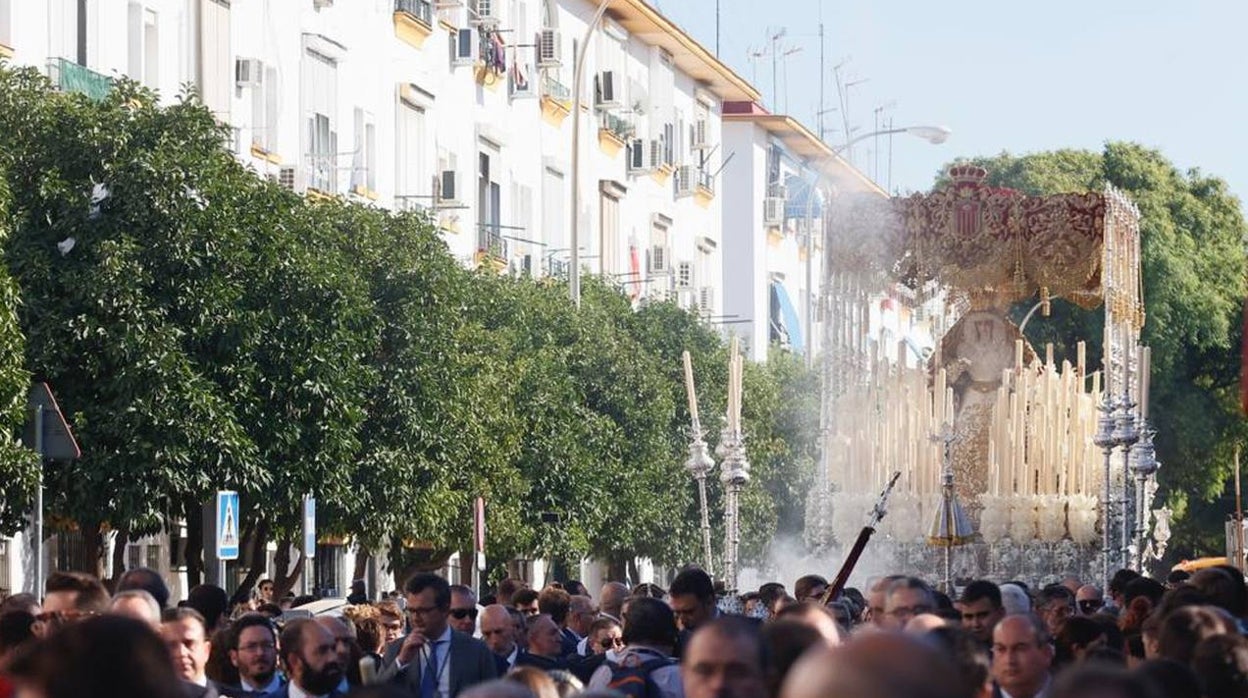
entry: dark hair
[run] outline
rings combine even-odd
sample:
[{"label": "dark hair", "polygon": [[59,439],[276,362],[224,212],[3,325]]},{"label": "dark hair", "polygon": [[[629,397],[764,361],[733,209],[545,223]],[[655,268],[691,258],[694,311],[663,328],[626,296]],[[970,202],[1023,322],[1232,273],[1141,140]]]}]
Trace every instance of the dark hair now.
[{"label": "dark hair", "polygon": [[1167,584],[1178,585],[1190,579],[1191,575],[1190,573],[1184,570],[1172,570],[1167,576],[1166,580]]},{"label": "dark hair", "polygon": [[315,625],[316,621],[310,618],[295,618],[288,621],[281,630],[279,642],[279,651],[282,664],[289,675],[292,666],[288,659],[292,654],[302,657],[305,630],[308,626]]},{"label": "dark hair", "polygon": [[620,623],[613,619],[608,617],[599,617],[591,624],[588,633],[591,639],[593,635],[602,630],[614,627],[621,627]]},{"label": "dark hair", "polygon": [[[1087,652],[1084,660],[1084,664],[1098,664],[1124,668],[1128,665],[1127,656],[1122,651],[1108,647],[1095,647]],[[1142,649],[1139,658],[1143,660],[1143,653]]]},{"label": "dark hair", "polygon": [[228,638],[228,649],[238,650],[241,637],[244,630],[253,627],[262,627],[268,630],[276,643],[277,637],[277,631],[271,618],[260,613],[247,613],[234,620],[231,626]]},{"label": "dark hair", "polygon": [[10,596],[0,601],[0,615],[6,614],[15,611],[24,611],[35,615],[40,609],[40,604],[38,599],[34,594],[28,593],[19,593]]},{"label": "dark hair", "polygon": [[[755,650],[752,654],[746,654],[741,658],[753,658],[758,669],[764,676],[769,663],[768,644],[761,632],[758,624],[739,616],[723,615],[705,624],[694,631],[689,641],[701,635],[714,633],[726,638],[735,639],[743,639],[749,642],[754,646]],[[797,622],[791,620],[785,622]]]},{"label": "dark hair", "polygon": [[1126,648],[1124,635],[1118,626],[1116,620],[1112,617],[1105,614],[1098,613],[1088,617],[1101,628],[1106,638],[1106,646],[1120,652],[1125,652]]},{"label": "dark hair", "polygon": [[570,595],[577,596],[590,596],[588,590],[582,582],[578,580],[569,580],[564,584],[565,589]]},{"label": "dark hair", "polygon": [[669,605],[660,600],[642,597],[630,600],[623,618],[623,639],[626,644],[644,644],[670,648],[675,647],[678,633],[674,613]]},{"label": "dark hair", "polygon": [[230,627],[222,627],[208,638],[210,643],[209,655],[204,667],[205,674],[210,680],[223,685],[237,685],[240,679],[238,669],[231,661],[229,655],[229,647],[231,632]]},{"label": "dark hair", "polygon": [[74,608],[79,611],[102,613],[108,610],[109,594],[99,579],[91,575],[79,572],[58,571],[51,574],[46,580],[45,589],[46,593],[61,592],[77,592],[74,604]]},{"label": "dark hair", "polygon": [[476,600],[476,593],[468,586],[461,584],[449,585],[450,591],[454,594],[458,594],[470,597],[471,599]]},{"label": "dark hair", "polygon": [[209,628],[202,614],[193,608],[189,607],[176,607],[162,610],[161,619],[162,623],[168,623],[177,622],[185,620],[191,620],[199,624],[203,630],[206,639],[210,638],[212,632]]},{"label": "dark hair", "polygon": [[1217,566],[1199,571],[1192,576],[1188,583],[1200,590],[1208,597],[1212,603],[1224,609],[1237,618],[1243,617],[1248,609],[1248,588],[1245,587],[1243,575],[1238,570],[1224,566]]},{"label": "dark hair", "polygon": [[636,597],[645,597],[661,599],[667,597],[667,592],[661,587],[652,583],[644,583],[637,585],[632,592],[631,596]]},{"label": "dark hair", "polygon": [[927,637],[931,638],[938,647],[945,652],[955,668],[965,688],[960,694],[968,696],[977,695],[982,687],[987,683],[991,673],[991,661],[987,649],[967,631],[955,626],[937,627],[927,633]]},{"label": "dark hair", "polygon": [[224,589],[215,585],[201,584],[190,589],[184,605],[196,610],[201,614],[206,628],[210,632],[216,628],[228,608],[229,599]]},{"label": "dark hair", "polygon": [[167,586],[163,578],[157,571],[144,567],[138,567],[126,571],[120,578],[117,585],[116,591],[140,590],[148,592],[162,610],[167,606],[170,594]]},{"label": "dark hair", "polygon": [[1097,639],[1105,636],[1104,627],[1090,618],[1081,616],[1073,616],[1067,620],[1055,638],[1055,666],[1060,667],[1073,663],[1076,659],[1074,651],[1076,647],[1085,648]]},{"label": "dark hair", "polygon": [[[761,585],[759,589],[759,594],[761,602],[769,609],[771,608],[777,599],[786,595],[785,585],[777,582],[769,582]],[[674,589],[670,592],[675,595]]]},{"label": "dark hair", "polygon": [[1042,588],[1036,595],[1036,605],[1037,609],[1044,609],[1055,602],[1061,602],[1071,606],[1074,606],[1075,595],[1066,586],[1059,584],[1051,584]]},{"label": "dark hair", "polygon": [[912,589],[922,591],[927,597],[929,602],[928,604],[934,611],[937,606],[937,598],[935,593],[931,586],[921,579],[916,577],[902,576],[891,582],[885,589],[885,596],[886,604],[888,598],[896,591],[903,589]]},{"label": "dark hair", "polygon": [[716,597],[713,583],[709,575],[700,568],[690,567],[680,572],[673,580],[669,588],[669,595],[674,596],[680,596],[691,595],[703,603],[714,602]]},{"label": "dark hair", "polygon": [[555,588],[545,588],[538,596],[538,605],[540,613],[549,615],[556,625],[562,627],[566,622],[571,603],[571,596],[566,590]]},{"label": "dark hair", "polygon": [[1185,664],[1166,659],[1153,659],[1146,662],[1137,667],[1135,672],[1158,690],[1159,695],[1168,697],[1181,696],[1202,696],[1200,683],[1192,668]]},{"label": "dark hair", "polygon": [[522,588],[523,584],[518,580],[511,578],[505,578],[498,583],[497,592],[498,596],[505,596],[509,598]]},{"label": "dark hair", "polygon": [[1108,586],[1108,590],[1109,594],[1122,593],[1129,582],[1141,576],[1140,574],[1132,570],[1126,569],[1121,569],[1114,573]]},{"label": "dark hair", "polygon": [[1124,602],[1128,604],[1134,599],[1143,596],[1148,598],[1155,607],[1160,601],[1166,591],[1165,586],[1155,580],[1141,576],[1130,581],[1123,589]]},{"label": "dark hair", "polygon": [[33,629],[36,619],[34,615],[24,610],[13,610],[0,615],[0,655],[7,653],[36,638]]},{"label": "dark hair", "polygon": [[1167,590],[1155,607],[1153,615],[1163,617],[1182,607],[1189,606],[1214,605],[1213,601],[1201,590],[1189,584],[1183,584],[1173,589]]},{"label": "dark hair", "polygon": [[20,651],[7,668],[9,675],[27,681],[39,687],[46,698],[111,698],[115,696],[142,696],[146,698],[182,698],[182,689],[164,644],[147,624],[129,617],[106,614],[68,625]]},{"label": "dark hair", "polygon": [[1196,647],[1192,657],[1192,667],[1199,678],[1205,698],[1239,698],[1248,695],[1248,640],[1241,636],[1228,634],[1214,636],[1201,641]]},{"label": "dark hair", "polygon": [[408,579],[404,586],[405,593],[413,596],[418,595],[428,589],[432,589],[434,593],[434,599],[436,607],[441,610],[449,610],[451,599],[450,586],[446,579],[438,575],[430,573],[419,573]]},{"label": "dark hair", "polygon": [[1230,632],[1226,621],[1215,612],[1208,607],[1196,606],[1188,606],[1176,610],[1162,620],[1157,635],[1157,644],[1158,654],[1162,657],[1185,663],[1190,663],[1196,646],[1203,640],[1209,637]]},{"label": "dark hair", "polygon": [[524,588],[515,592],[511,598],[511,603],[514,608],[521,605],[526,606],[533,603],[538,600],[540,596],[539,592],[530,588]]},{"label": "dark hair", "polygon": [[1152,685],[1142,677],[1134,675],[1124,669],[1101,664],[1090,664],[1075,668],[1058,678],[1052,696],[1056,698],[1079,698],[1108,696],[1127,698],[1156,698],[1157,694]]},{"label": "dark hair", "polygon": [[985,599],[989,601],[993,609],[1001,609],[1003,606],[1000,588],[993,582],[986,580],[975,580],[968,584],[963,591],[961,598],[961,603],[966,604],[975,603]]},{"label": "dark hair", "polygon": [[821,635],[812,627],[795,619],[785,618],[768,623],[762,630],[762,639],[768,661],[766,665],[766,680],[770,695],[775,696],[779,695],[781,687],[793,666],[808,650],[819,645],[822,641]]},{"label": "dark hair", "polygon": [[263,615],[269,616],[271,619],[275,619],[279,617],[283,614],[281,607],[277,604],[270,602],[262,604],[258,607],[257,612]]},{"label": "dark hair", "polygon": [[820,586],[824,587],[828,587],[828,581],[823,576],[811,574],[803,576],[796,580],[794,587],[794,597],[800,601],[806,600],[812,590]]}]

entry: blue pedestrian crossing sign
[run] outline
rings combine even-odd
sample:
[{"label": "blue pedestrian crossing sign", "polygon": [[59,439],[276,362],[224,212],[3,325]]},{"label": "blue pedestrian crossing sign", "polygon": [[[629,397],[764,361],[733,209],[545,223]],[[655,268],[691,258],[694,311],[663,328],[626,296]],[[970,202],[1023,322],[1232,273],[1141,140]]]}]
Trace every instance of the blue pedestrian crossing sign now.
[{"label": "blue pedestrian crossing sign", "polygon": [[229,491],[218,491],[216,497],[216,557],[220,560],[236,560],[239,556],[239,496],[237,492]]},{"label": "blue pedestrian crossing sign", "polygon": [[310,494],[306,494],[302,501],[302,515],[303,527],[302,532],[304,557],[314,560],[316,552],[316,498]]}]

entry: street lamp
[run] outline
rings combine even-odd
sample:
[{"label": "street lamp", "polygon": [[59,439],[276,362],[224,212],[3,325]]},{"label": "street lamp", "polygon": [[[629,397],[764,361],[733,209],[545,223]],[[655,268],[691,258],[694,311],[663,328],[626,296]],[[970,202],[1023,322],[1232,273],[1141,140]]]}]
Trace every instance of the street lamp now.
[{"label": "street lamp", "polygon": [[584,65],[592,35],[612,0],[601,0],[598,7],[588,25],[580,44],[580,49],[575,62],[572,91],[573,101],[572,107],[573,127],[572,132],[571,175],[571,227],[570,231],[571,251],[571,267],[569,273],[569,291],[574,307],[580,309],[580,264],[578,218],[579,200],[579,162],[580,112],[581,90]]},{"label": "street lamp", "polygon": [[940,144],[946,141],[952,132],[949,128],[942,126],[911,126],[886,129],[863,134],[853,138],[846,143],[835,149],[834,154],[839,155],[855,144],[869,138],[886,135],[906,133],[923,139],[932,144]]}]

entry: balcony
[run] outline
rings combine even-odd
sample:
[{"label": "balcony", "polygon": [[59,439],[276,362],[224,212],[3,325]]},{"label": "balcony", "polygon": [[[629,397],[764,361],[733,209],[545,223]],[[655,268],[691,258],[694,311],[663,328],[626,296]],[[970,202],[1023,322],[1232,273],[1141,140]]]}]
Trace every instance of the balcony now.
[{"label": "balcony", "polygon": [[492,224],[483,224],[478,226],[476,261],[479,265],[488,265],[501,272],[506,269],[509,256],[507,242],[503,237],[498,227]]},{"label": "balcony", "polygon": [[55,88],[65,92],[73,92],[83,94],[94,100],[102,100],[109,94],[113,86],[110,78],[64,58],[51,58],[48,63],[48,75]]},{"label": "balcony", "polygon": [[422,48],[428,37],[433,33],[433,3],[429,0],[394,0],[394,23],[396,37],[415,48]]},{"label": "balcony", "polygon": [[571,90],[552,75],[548,74],[543,77],[541,102],[543,119],[552,126],[559,127],[567,116],[571,113],[572,105]]},{"label": "balcony", "polygon": [[629,139],[633,137],[635,129],[632,123],[610,112],[602,112],[599,131],[599,146],[610,157],[614,157],[625,148]]},{"label": "balcony", "polygon": [[715,196],[714,179],[709,171],[705,169],[699,169],[697,173],[696,186],[694,193],[694,199],[697,204],[704,208],[708,209]]}]

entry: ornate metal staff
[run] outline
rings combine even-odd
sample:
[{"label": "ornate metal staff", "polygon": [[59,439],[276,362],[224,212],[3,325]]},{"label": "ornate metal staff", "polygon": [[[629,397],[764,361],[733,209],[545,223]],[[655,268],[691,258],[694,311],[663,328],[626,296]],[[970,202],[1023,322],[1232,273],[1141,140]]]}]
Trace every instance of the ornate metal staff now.
[{"label": "ornate metal staff", "polygon": [[871,511],[866,524],[861,531],[846,557],[832,584],[827,589],[821,600],[825,605],[836,599],[844,589],[852,572],[865,548],[868,541],[887,512],[887,501],[900,475],[900,471],[895,471],[889,480]]}]

